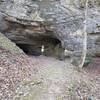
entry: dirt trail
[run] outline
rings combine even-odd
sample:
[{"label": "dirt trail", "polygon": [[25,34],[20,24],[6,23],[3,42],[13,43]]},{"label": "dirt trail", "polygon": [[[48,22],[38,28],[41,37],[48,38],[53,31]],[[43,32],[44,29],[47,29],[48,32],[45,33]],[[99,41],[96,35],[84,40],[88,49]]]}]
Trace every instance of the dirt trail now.
[{"label": "dirt trail", "polygon": [[41,56],[36,58],[34,57],[32,57],[33,61],[37,61],[34,63],[36,63],[35,67],[36,67],[38,71],[35,75],[28,79],[25,79],[22,83],[20,87],[16,90],[16,95],[14,100],[81,100],[79,99],[86,100],[99,100],[100,98],[99,96],[100,90],[99,86],[100,84],[95,83],[100,81],[96,80],[98,78],[93,78],[90,76],[84,71],[78,72],[74,67],[70,65],[70,63],[62,61],[59,61],[53,58]]},{"label": "dirt trail", "polygon": [[29,57],[25,55],[16,55],[12,54],[8,51],[2,49],[0,52],[0,100],[81,100],[100,100],[100,74],[91,74],[89,69],[83,69],[82,71],[78,71],[74,68],[76,67],[71,66],[68,60],[66,62],[64,61],[60,61],[56,59],[48,57],[41,56],[37,57]]}]

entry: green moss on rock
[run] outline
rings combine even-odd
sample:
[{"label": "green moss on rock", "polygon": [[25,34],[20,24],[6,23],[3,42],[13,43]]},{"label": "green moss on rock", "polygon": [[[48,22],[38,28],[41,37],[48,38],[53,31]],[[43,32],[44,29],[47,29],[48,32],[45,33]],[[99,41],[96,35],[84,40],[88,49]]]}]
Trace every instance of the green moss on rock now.
[{"label": "green moss on rock", "polygon": [[12,42],[1,33],[0,34],[0,47],[1,47],[11,52],[16,54],[16,53],[20,54],[18,53],[23,53],[23,51]]}]

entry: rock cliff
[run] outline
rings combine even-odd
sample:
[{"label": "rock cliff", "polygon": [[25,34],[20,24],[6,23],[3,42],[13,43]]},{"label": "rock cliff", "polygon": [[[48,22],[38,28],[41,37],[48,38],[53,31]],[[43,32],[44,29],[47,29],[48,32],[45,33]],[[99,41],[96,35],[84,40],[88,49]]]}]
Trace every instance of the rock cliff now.
[{"label": "rock cliff", "polygon": [[[55,49],[59,44],[63,51],[64,47],[70,51],[77,51],[81,52],[83,44],[84,36],[83,30],[84,26],[85,15],[86,5],[85,6],[86,0],[19,0],[21,1],[15,0],[5,0],[1,2],[0,7],[0,20],[1,22],[0,27],[0,31],[11,40],[14,42],[23,49],[26,48],[31,48],[25,51],[32,54],[36,53],[39,54],[41,53],[40,47],[41,49],[41,45],[43,45],[46,47],[47,51],[46,55],[55,55],[49,52],[53,49],[54,51]],[[100,54],[99,49],[100,51],[100,44],[98,40],[99,40],[100,34],[99,36],[100,30],[100,1],[98,0],[89,0],[88,5],[87,24],[88,42],[87,40],[88,49],[88,53],[86,54],[94,56]]]}]

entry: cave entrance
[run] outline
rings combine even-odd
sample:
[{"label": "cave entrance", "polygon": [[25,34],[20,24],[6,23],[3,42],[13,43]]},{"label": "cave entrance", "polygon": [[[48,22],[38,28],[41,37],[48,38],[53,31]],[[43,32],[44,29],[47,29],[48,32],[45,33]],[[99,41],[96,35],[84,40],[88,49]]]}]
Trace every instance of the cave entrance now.
[{"label": "cave entrance", "polygon": [[[36,37],[32,38],[32,43],[26,43],[28,44],[24,43],[17,43],[16,45],[20,47],[27,55],[39,56],[42,55],[56,57],[58,58],[61,54],[63,51],[63,49],[61,45],[61,41],[59,39],[52,37],[45,36],[41,37]],[[41,49],[44,49],[44,52],[41,51]]]}]

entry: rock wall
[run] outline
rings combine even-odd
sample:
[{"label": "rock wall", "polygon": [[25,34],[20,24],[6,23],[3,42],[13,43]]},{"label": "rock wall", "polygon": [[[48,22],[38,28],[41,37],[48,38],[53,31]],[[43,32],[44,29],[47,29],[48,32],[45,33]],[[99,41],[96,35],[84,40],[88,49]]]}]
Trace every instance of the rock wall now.
[{"label": "rock wall", "polygon": [[[11,40],[17,44],[20,45],[20,44],[29,45],[31,50],[34,51],[33,49],[34,47],[36,51],[40,51],[41,45],[44,44],[50,44],[50,43],[55,47],[60,44],[62,45],[62,47],[60,46],[62,49],[62,51],[64,47],[70,51],[79,51],[79,53],[82,49],[84,37],[83,28],[84,28],[85,12],[85,4],[86,0],[38,0],[19,0],[21,1],[15,0],[6,0],[0,4],[0,22],[1,20],[2,24],[0,24],[0,31],[4,34]],[[88,53],[86,54],[94,56],[100,54],[100,43],[98,42],[100,35],[99,36],[100,30],[100,4],[99,0],[94,0],[94,2],[91,0],[89,0],[88,7],[87,22],[88,42],[87,41],[88,49]],[[50,42],[52,39],[56,41],[56,40],[61,42],[58,42],[54,45]],[[49,37],[50,38],[48,42],[47,41],[48,40],[45,39]],[[38,45],[38,49],[36,49],[37,47]],[[49,51],[50,52],[52,49],[49,50]],[[47,40],[45,41],[42,40]]]}]

